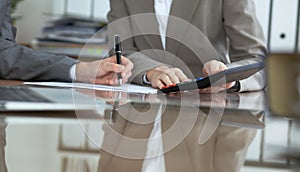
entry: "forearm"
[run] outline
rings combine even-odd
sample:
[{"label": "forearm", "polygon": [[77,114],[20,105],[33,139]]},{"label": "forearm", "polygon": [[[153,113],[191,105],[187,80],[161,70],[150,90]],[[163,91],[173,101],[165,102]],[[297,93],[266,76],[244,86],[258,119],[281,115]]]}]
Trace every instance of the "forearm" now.
[{"label": "forearm", "polygon": [[0,41],[0,59],[1,63],[0,74],[0,78],[8,79],[29,80],[46,80],[67,81],[71,81],[70,74],[70,69],[72,65],[76,63],[76,60],[69,58],[65,56],[52,55],[34,51],[31,49],[18,45],[15,43],[5,39],[1,38]]},{"label": "forearm", "polygon": [[72,65],[76,63],[76,61],[70,58],[63,56],[53,55],[35,51],[26,47],[18,45],[15,41],[15,36],[16,30],[11,23],[9,8],[10,6],[9,2],[5,1],[1,4],[0,19],[0,78],[8,79],[29,80],[46,80],[67,81],[71,81],[70,74],[70,69]]},{"label": "forearm", "polygon": [[[255,15],[255,7],[253,1],[245,1],[225,0],[223,4],[224,27],[229,39],[230,44],[229,49],[229,53],[230,59],[232,63],[227,65],[228,68],[232,67],[260,62],[264,61],[264,59],[267,55],[267,51],[266,44],[261,26]],[[240,92],[247,91],[253,91],[263,89],[265,86],[264,73],[265,72],[261,71],[248,78],[244,80],[240,81],[241,87]]]}]

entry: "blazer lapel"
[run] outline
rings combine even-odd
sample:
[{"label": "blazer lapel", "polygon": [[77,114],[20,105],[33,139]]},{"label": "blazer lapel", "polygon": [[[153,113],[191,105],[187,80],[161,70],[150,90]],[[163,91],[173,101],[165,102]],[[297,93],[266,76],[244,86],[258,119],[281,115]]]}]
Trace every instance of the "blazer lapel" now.
[{"label": "blazer lapel", "polygon": [[[138,32],[137,30],[138,34],[142,34],[144,39],[145,39],[148,44],[150,49],[163,49],[160,37],[160,34],[158,24],[155,13],[154,6],[154,0],[126,0],[128,6],[129,14],[132,15],[139,14],[148,13],[146,18],[142,17],[133,17],[133,20],[135,20],[135,23],[139,31]],[[150,35],[150,33],[154,33],[154,35]]]},{"label": "blazer lapel", "polygon": [[[187,3],[186,1],[180,0],[173,0],[173,2],[172,7],[170,12],[170,16],[174,16],[174,18],[169,18],[167,32],[166,46],[166,50],[172,53],[173,54],[177,54],[178,49],[179,51],[179,46],[181,45],[180,41],[183,40],[186,31],[188,27],[188,25],[182,25],[185,23],[180,22],[179,24],[177,19],[176,21],[177,17],[183,20],[188,23],[190,22],[193,16],[194,12],[198,6],[200,0],[191,0]],[[172,40],[174,39],[168,38],[168,36],[172,37],[176,37],[177,40]],[[180,34],[178,34],[178,27],[175,26],[180,26]]]},{"label": "blazer lapel", "polygon": [[[163,49],[160,36],[159,35],[159,30],[154,8],[154,0],[125,0],[127,3],[130,16],[131,15],[146,13],[152,14],[154,15],[147,15],[149,16],[146,20],[138,17],[134,19],[137,27],[139,31],[136,31],[140,34],[145,33],[153,33],[158,34],[157,36],[149,35],[144,35],[143,37],[146,41],[150,49]],[[178,17],[188,22],[190,21],[197,7],[200,0],[189,0],[189,3],[186,3],[186,1],[180,0],[173,0],[172,9],[171,7],[170,15],[173,16]],[[176,27],[176,23],[178,23],[178,21],[172,19],[168,21],[167,36],[169,35],[173,37],[172,35],[176,34],[176,38],[180,41],[184,37],[184,33],[188,27],[188,25],[181,27],[181,33],[183,34],[178,35],[178,29],[176,32],[176,28],[172,27],[172,25]],[[172,54],[176,54],[178,50],[181,43],[177,41],[171,41],[170,38],[166,38],[166,50],[172,53]]]}]

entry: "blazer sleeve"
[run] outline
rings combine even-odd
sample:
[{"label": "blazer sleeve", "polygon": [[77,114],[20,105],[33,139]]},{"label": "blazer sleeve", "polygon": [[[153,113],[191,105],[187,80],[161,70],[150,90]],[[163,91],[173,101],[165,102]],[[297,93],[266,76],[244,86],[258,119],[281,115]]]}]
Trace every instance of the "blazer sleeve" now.
[{"label": "blazer sleeve", "polygon": [[18,45],[15,41],[15,37],[16,29],[12,25],[10,15],[10,1],[3,1],[1,0],[0,17],[0,78],[5,79],[32,80],[46,80],[67,81],[71,81],[70,74],[70,70],[71,66],[75,64],[76,60],[70,58],[65,56],[46,54],[47,53],[38,52],[26,47]]},{"label": "blazer sleeve", "polygon": [[132,31],[132,25],[130,19],[130,15],[128,11],[127,5],[124,0],[110,0],[110,10],[107,16],[109,21],[108,30],[109,41],[110,55],[114,55],[113,46],[113,36],[116,34],[120,35],[122,40],[123,55],[130,59],[134,63],[134,67],[132,71],[132,76],[129,80],[134,83],[142,85],[144,84],[142,78],[145,73],[152,68],[164,65],[171,66],[166,64],[156,61],[152,59],[146,54],[140,51],[135,44],[134,37]]},{"label": "blazer sleeve", "polygon": [[[264,38],[262,29],[260,24],[256,17],[255,10],[255,6],[253,0],[223,0],[223,13],[224,27],[225,31],[228,36],[229,40],[229,56],[232,63],[228,64],[228,67],[232,67],[237,66],[263,61],[267,54],[266,42]],[[251,91],[263,89],[265,86],[264,73],[265,72],[261,71],[248,78],[240,81],[241,85],[240,91]]]}]

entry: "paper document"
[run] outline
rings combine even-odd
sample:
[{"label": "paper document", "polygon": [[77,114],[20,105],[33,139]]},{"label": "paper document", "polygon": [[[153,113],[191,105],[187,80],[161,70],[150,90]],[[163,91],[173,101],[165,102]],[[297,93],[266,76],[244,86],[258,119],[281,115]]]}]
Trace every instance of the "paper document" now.
[{"label": "paper document", "polygon": [[110,91],[117,91],[129,93],[133,93],[152,94],[157,93],[157,89],[156,89],[149,87],[141,86],[133,84],[124,84],[120,86],[116,86],[100,85],[91,84],[83,83],[74,83],[56,82],[24,82],[24,84],[29,85],[47,86],[52,87],[59,87],[76,88],[91,89],[95,90]]}]

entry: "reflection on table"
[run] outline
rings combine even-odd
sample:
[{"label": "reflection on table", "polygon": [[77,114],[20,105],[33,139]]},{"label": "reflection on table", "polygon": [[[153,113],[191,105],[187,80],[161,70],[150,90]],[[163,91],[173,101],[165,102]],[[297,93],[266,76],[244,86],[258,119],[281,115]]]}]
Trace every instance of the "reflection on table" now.
[{"label": "reflection on table", "polygon": [[[2,134],[1,143],[7,142],[6,148],[6,165],[9,171],[47,171],[44,167],[48,167],[48,171],[150,171],[152,167],[160,171],[240,171],[243,167],[245,161],[247,166],[269,166],[276,167],[279,162],[266,163],[263,157],[257,160],[247,159],[252,150],[251,146],[256,144],[256,139],[261,138],[257,149],[260,155],[267,150],[260,149],[270,142],[266,137],[272,128],[280,128],[275,123],[261,122],[261,120],[268,121],[269,117],[264,115],[264,92],[241,93],[199,94],[195,92],[189,92],[170,94],[155,94],[149,95],[94,91],[90,90],[76,90],[89,95],[93,99],[100,99],[105,100],[108,106],[102,111],[98,111],[95,117],[90,116],[77,119],[75,115],[66,113],[56,114],[50,118],[43,113],[31,115],[28,111],[25,118],[9,113],[1,114],[3,124],[0,133]],[[0,151],[1,155],[1,167],[4,168],[3,148],[5,144],[1,144]],[[300,130],[292,125],[287,131],[294,134]],[[290,163],[280,168],[291,168],[294,163]],[[151,152],[153,145],[159,145],[153,150],[157,152]],[[290,124],[285,118],[279,120]],[[290,143],[294,143],[295,139],[290,139]],[[3,135],[6,129],[6,139]],[[283,136],[287,133],[277,133]]]}]

